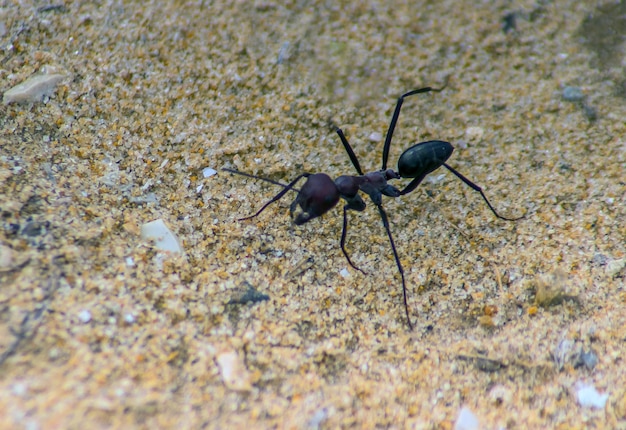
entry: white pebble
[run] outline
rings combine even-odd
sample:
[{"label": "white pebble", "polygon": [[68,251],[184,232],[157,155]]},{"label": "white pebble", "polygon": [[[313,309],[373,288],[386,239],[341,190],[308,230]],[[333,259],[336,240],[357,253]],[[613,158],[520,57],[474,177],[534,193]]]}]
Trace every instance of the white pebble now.
[{"label": "white pebble", "polygon": [[380,142],[382,139],[382,134],[379,132],[372,132],[368,137],[368,139],[372,142]]},{"label": "white pebble", "polygon": [[65,75],[61,74],[37,74],[10,89],[4,93],[3,101],[6,105],[13,102],[20,103],[41,101],[44,97],[52,94],[57,84],[65,78]]},{"label": "white pebble", "polygon": [[124,321],[129,324],[133,324],[136,320],[134,316],[130,313],[128,313],[124,315]]},{"label": "white pebble", "polygon": [[202,171],[204,178],[208,178],[215,175],[217,172],[216,170],[212,168],[207,167],[202,170]]},{"label": "white pebble", "polygon": [[329,411],[326,407],[319,409],[312,415],[307,424],[307,428],[316,429],[320,428],[323,422],[329,417]]},{"label": "white pebble", "polygon": [[574,102],[578,102],[584,100],[584,94],[581,88],[572,86],[568,86],[563,89],[562,93],[562,97],[565,101]]},{"label": "white pebble", "polygon": [[344,268],[340,270],[340,275],[345,278],[348,278],[350,275],[349,271],[345,268]]},{"label": "white pebble", "polygon": [[21,382],[19,382],[14,384],[11,388],[13,393],[14,394],[20,397],[24,397],[27,393],[28,391],[28,387],[25,383]]},{"label": "white pebble", "polygon": [[13,251],[9,246],[0,245],[0,271],[10,269],[13,265]]},{"label": "white pebble", "polygon": [[583,383],[579,383],[577,391],[577,396],[578,402],[581,406],[586,407],[599,409],[603,409],[609,396],[608,394],[600,394],[593,385],[587,385]]},{"label": "white pebble", "polygon": [[82,310],[78,315],[79,320],[84,323],[88,323],[90,322],[92,317],[91,313],[87,310]]},{"label": "white pebble", "polygon": [[626,258],[620,258],[622,259],[617,259],[609,261],[606,265],[605,270],[606,275],[607,275],[612,278],[613,277],[619,274],[626,266]]},{"label": "white pebble", "polygon": [[466,407],[463,407],[460,412],[454,426],[454,430],[479,430],[480,426],[478,418]]},{"label": "white pebble", "polygon": [[178,239],[170,229],[165,224],[161,218],[152,222],[141,225],[141,238],[145,240],[154,240],[155,247],[160,250],[176,253],[182,253],[182,248]]},{"label": "white pebble", "polygon": [[446,175],[447,174],[443,173],[435,176],[433,174],[426,177],[427,182],[433,184],[437,184],[441,182],[445,179]]},{"label": "white pebble", "polygon": [[126,265],[129,267],[133,267],[135,266],[134,259],[131,257],[126,257]]},{"label": "white pebble", "polygon": [[489,392],[489,396],[495,405],[501,403],[507,404],[511,402],[513,397],[511,392],[506,386],[502,385],[494,385]]},{"label": "white pebble", "polygon": [[223,381],[226,387],[236,391],[249,391],[251,388],[250,375],[243,362],[235,351],[225,351],[216,356],[216,362],[220,370]]}]

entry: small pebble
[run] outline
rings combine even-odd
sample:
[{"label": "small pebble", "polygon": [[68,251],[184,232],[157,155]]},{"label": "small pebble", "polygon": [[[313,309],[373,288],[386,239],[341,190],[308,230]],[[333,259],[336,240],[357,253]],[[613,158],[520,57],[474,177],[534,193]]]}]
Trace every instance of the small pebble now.
[{"label": "small pebble", "polygon": [[436,175],[432,175],[432,174],[426,177],[426,181],[429,183],[433,184],[437,184],[440,183],[445,179],[446,175],[445,173],[441,173],[443,174]]},{"label": "small pebble", "polygon": [[202,170],[203,176],[204,178],[208,178],[215,175],[217,172],[216,170],[208,167],[207,167]]},{"label": "small pebble", "polygon": [[44,97],[52,94],[57,84],[65,78],[65,75],[59,74],[39,74],[33,76],[12,88],[4,93],[3,101],[6,105],[13,102],[20,103],[35,102],[43,100]]},{"label": "small pebble", "polygon": [[220,370],[223,382],[227,388],[237,391],[247,391],[251,390],[250,375],[243,362],[235,351],[226,351],[217,355],[216,362]]},{"label": "small pebble", "polygon": [[598,358],[596,354],[592,351],[581,352],[580,358],[582,362],[587,369],[592,370],[596,366],[598,362]]},{"label": "small pebble", "polygon": [[605,255],[600,253],[595,253],[592,259],[592,264],[599,266],[603,266],[607,264],[609,258]]},{"label": "small pebble", "polygon": [[141,238],[145,240],[153,240],[155,248],[163,251],[167,251],[175,253],[182,253],[182,248],[178,239],[174,234],[165,224],[162,219],[160,219],[141,225]]},{"label": "small pebble", "polygon": [[328,418],[329,412],[325,406],[324,408],[319,409],[312,415],[307,424],[308,428],[315,429],[321,428],[322,423]]},{"label": "small pebble", "polygon": [[480,426],[478,418],[467,407],[463,407],[460,412],[454,426],[454,430],[479,430]]},{"label": "small pebble", "polygon": [[350,275],[349,271],[345,268],[342,268],[344,269],[341,269],[340,274],[342,277],[346,278],[350,276]]},{"label": "small pebble", "polygon": [[138,196],[137,197],[133,196],[129,197],[129,201],[132,203],[136,204],[140,204],[157,203],[158,199],[155,193],[151,192],[144,195]]},{"label": "small pebble", "polygon": [[510,403],[512,401],[513,397],[510,389],[503,385],[498,384],[498,385],[493,386],[489,392],[489,396],[494,404],[497,405]]},{"label": "small pebble", "polygon": [[584,95],[582,91],[579,87],[568,86],[563,89],[562,93],[562,97],[565,101],[572,102],[578,102],[583,100],[584,99]]},{"label": "small pebble", "polygon": [[368,139],[372,142],[380,142],[382,139],[382,134],[379,132],[372,132],[368,137]]},{"label": "small pebble", "polygon": [[11,388],[12,388],[13,395],[14,394],[20,397],[24,397],[27,393],[28,392],[28,388],[26,384],[22,382],[17,382],[19,383],[15,383]]},{"label": "small pebble", "polygon": [[610,277],[614,277],[618,275],[626,266],[626,258],[620,258],[622,259],[617,259],[609,261],[606,265],[605,270],[606,275]]},{"label": "small pebble", "polygon": [[11,268],[13,264],[13,251],[10,247],[2,245],[0,245],[0,270],[5,270]]},{"label": "small pebble", "polygon": [[79,320],[84,323],[88,323],[90,322],[92,317],[91,313],[87,310],[82,310],[78,315]]},{"label": "small pebble", "polygon": [[290,45],[289,41],[285,41],[281,46],[279,50],[277,60],[277,64],[283,64],[289,57]]},{"label": "small pebble", "polygon": [[593,385],[588,385],[583,383],[579,383],[577,390],[577,396],[578,402],[581,406],[591,408],[599,409],[603,409],[609,396],[608,394],[600,394]]},{"label": "small pebble", "polygon": [[46,224],[39,222],[33,221],[26,224],[22,230],[22,234],[23,234],[29,237],[36,237],[46,233]]}]

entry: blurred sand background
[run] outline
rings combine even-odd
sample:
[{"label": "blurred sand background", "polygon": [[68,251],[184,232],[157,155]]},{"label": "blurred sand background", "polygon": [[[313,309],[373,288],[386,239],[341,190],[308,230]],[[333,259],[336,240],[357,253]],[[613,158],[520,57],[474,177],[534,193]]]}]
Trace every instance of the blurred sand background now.
[{"label": "blurred sand background", "polygon": [[[3,93],[37,73],[54,71],[65,76],[50,95],[38,102],[3,104],[0,108],[0,427],[32,429],[68,428],[453,428],[464,406],[485,428],[626,428],[626,205],[625,2],[515,1],[511,2],[323,2],[117,2],[49,4],[7,1],[0,6],[0,89]],[[415,88],[440,85],[450,79],[444,92],[414,96],[405,102],[392,146],[390,165],[413,143],[433,139],[448,140],[457,148],[448,163],[481,186],[501,214],[526,217],[514,223],[497,220],[475,193],[447,171],[437,170],[414,193],[384,203],[406,275],[414,331],[407,330],[399,275],[375,207],[349,215],[347,249],[366,276],[349,267],[340,249],[341,207],[299,228],[292,225],[287,211],[294,192],[251,221],[236,220],[253,213],[281,189],[273,185],[218,170],[225,166],[287,183],[301,172],[324,172],[334,177],[355,172],[328,120],[341,125],[366,171],[379,169],[384,136],[398,95]],[[138,236],[141,224],[161,218],[182,241],[184,256],[164,255]],[[593,386],[607,401],[596,408],[580,405],[580,385]],[[250,288],[270,300],[233,305]],[[204,178],[206,167],[219,172]]]}]

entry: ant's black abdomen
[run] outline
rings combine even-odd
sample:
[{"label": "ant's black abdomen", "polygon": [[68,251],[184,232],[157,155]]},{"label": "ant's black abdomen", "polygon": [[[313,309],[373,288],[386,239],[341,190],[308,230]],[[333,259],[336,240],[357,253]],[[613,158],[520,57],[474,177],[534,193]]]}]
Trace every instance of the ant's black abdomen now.
[{"label": "ant's black abdomen", "polygon": [[451,155],[454,149],[450,143],[438,140],[432,140],[415,144],[404,152],[399,159],[398,164],[398,172],[402,178],[411,178],[422,177],[432,172],[444,164]]}]

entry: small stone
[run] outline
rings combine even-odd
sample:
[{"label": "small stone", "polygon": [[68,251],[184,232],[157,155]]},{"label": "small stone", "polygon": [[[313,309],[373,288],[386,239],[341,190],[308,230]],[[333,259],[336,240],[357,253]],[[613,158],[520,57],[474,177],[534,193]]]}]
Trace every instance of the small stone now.
[{"label": "small stone", "polygon": [[511,403],[513,397],[510,389],[503,385],[494,385],[489,392],[489,396],[492,400],[497,407],[499,405]]},{"label": "small stone", "polygon": [[13,263],[13,251],[10,247],[2,245],[0,245],[0,271],[5,270],[6,270],[12,267]]},{"label": "small stone", "polygon": [[13,393],[17,396],[22,397],[23,397],[27,394],[28,390],[28,386],[26,384],[22,382],[18,382],[18,383],[13,384],[11,388]]},{"label": "small stone", "polygon": [[565,101],[572,102],[578,102],[583,100],[584,99],[584,95],[582,91],[579,87],[569,86],[568,86],[563,89],[562,93],[562,97]]},{"label": "small stone", "polygon": [[225,351],[217,355],[216,362],[220,370],[223,382],[227,388],[237,391],[247,391],[251,390],[250,375],[243,362],[235,351]]},{"label": "small stone", "polygon": [[381,141],[382,139],[382,134],[379,132],[372,132],[368,137],[368,139],[372,142],[376,143]]},{"label": "small stone", "polygon": [[466,407],[463,407],[460,412],[454,426],[454,430],[479,430],[480,426],[478,418]]},{"label": "small stone", "polygon": [[85,324],[90,322],[92,318],[90,311],[86,310],[82,310],[78,315],[79,320]]},{"label": "small stone", "polygon": [[208,178],[215,175],[217,172],[216,170],[208,167],[207,167],[202,170],[203,176],[204,178]]},{"label": "small stone", "polygon": [[581,353],[580,358],[582,362],[587,369],[592,370],[596,366],[598,362],[598,358],[596,354],[592,351],[585,351]]},{"label": "small stone", "polygon": [[606,265],[608,261],[608,257],[605,255],[600,253],[596,253],[593,257],[592,260],[592,264],[596,265],[597,266],[602,266]]},{"label": "small stone", "polygon": [[626,258],[620,258],[622,259],[617,259],[609,261],[606,265],[605,270],[606,275],[612,278],[618,275],[626,266]]},{"label": "small stone", "polygon": [[182,253],[182,248],[177,237],[174,234],[165,224],[161,218],[152,222],[141,225],[141,238],[145,240],[153,240],[156,248],[160,250],[175,253]]},{"label": "small stone", "polygon": [[603,409],[609,396],[608,394],[600,394],[593,385],[589,385],[580,383],[577,390],[577,396],[578,402],[581,406],[591,408],[599,409]]},{"label": "small stone", "polygon": [[14,103],[23,103],[40,101],[45,97],[51,95],[58,83],[62,81],[66,76],[62,74],[37,74],[20,83],[4,93],[3,101],[5,104]]}]

